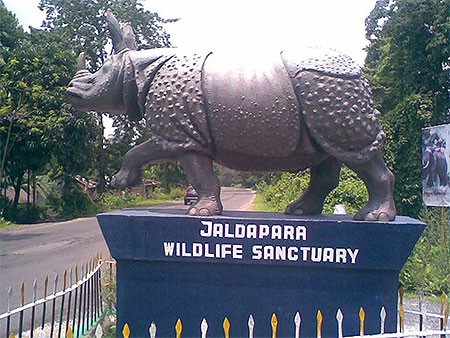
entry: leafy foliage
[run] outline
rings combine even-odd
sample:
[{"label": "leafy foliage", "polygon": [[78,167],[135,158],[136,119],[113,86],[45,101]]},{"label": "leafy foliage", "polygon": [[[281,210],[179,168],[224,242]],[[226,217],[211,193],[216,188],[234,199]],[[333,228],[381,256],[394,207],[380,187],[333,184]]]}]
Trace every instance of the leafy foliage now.
[{"label": "leafy foliage", "polygon": [[[342,204],[345,206],[347,213],[355,213],[368,201],[368,195],[364,183],[348,168],[344,167],[341,173],[339,186],[329,194],[325,201],[323,213],[333,213],[335,204]],[[309,172],[303,172],[298,174],[286,173],[282,174],[280,180],[273,184],[261,188],[261,190],[264,200],[274,211],[283,212],[288,204],[299,198],[309,185]]]},{"label": "leafy foliage", "polygon": [[366,71],[371,79],[376,103],[385,114],[382,119],[388,138],[385,147],[385,156],[396,177],[395,199],[399,213],[416,217],[421,209],[420,173],[421,129],[428,126],[450,122],[450,110],[447,90],[450,67],[448,62],[449,48],[448,34],[450,27],[450,20],[448,14],[450,10],[450,2],[440,0],[379,0],[366,21],[366,36],[371,42],[367,50]]},{"label": "leafy foliage", "polygon": [[421,290],[438,295],[443,292],[450,293],[450,213],[448,209],[442,208],[427,208],[422,210],[420,219],[428,224],[426,228],[400,275],[400,282],[406,289],[417,291]]}]

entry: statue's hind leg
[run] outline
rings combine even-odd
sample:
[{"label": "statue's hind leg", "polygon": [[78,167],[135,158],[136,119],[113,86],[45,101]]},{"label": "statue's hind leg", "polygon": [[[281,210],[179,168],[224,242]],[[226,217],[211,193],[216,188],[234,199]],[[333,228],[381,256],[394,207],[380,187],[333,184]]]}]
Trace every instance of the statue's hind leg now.
[{"label": "statue's hind leg", "polygon": [[396,214],[396,210],[393,198],[393,191],[395,178],[391,171],[387,167],[379,151],[369,162],[362,164],[347,164],[351,169],[357,173],[360,178],[364,181],[369,193],[369,202],[353,217],[357,220],[382,221],[390,221],[395,219]]},{"label": "statue's hind leg", "polygon": [[218,179],[213,170],[212,159],[199,153],[191,152],[179,156],[178,159],[184,170],[189,182],[190,182],[197,192],[199,199],[196,203],[189,208],[187,214],[192,215],[217,215],[221,214],[223,209],[220,198],[220,184]]},{"label": "statue's hind leg", "polygon": [[286,208],[285,213],[295,215],[314,215],[319,214],[322,212],[324,201],[328,194],[338,185],[341,166],[341,162],[331,157],[311,168],[310,182],[307,189],[299,199],[293,202]]}]

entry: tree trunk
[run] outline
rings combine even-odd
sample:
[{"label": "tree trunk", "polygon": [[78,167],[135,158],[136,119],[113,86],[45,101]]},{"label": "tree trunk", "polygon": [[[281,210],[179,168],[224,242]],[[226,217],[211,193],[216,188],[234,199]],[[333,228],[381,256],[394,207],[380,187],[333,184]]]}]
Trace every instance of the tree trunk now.
[{"label": "tree trunk", "polygon": [[12,209],[16,209],[19,202],[20,195],[22,182],[23,180],[24,173],[22,173],[18,178],[17,176],[16,184],[14,184],[14,189],[15,193],[14,198],[12,205]]},{"label": "tree trunk", "polygon": [[98,147],[97,151],[98,161],[98,169],[97,167],[99,179],[98,181],[99,183],[97,187],[97,191],[102,194],[106,189],[106,159],[104,145],[104,130],[105,130],[103,122],[103,117],[102,113],[98,113],[99,127],[100,125],[101,132],[98,138]]}]

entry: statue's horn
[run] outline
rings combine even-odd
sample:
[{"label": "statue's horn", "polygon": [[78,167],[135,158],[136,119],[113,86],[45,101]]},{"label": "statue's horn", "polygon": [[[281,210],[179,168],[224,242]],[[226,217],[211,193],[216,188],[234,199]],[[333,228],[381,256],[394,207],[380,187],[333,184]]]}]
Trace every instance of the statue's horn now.
[{"label": "statue's horn", "polygon": [[81,52],[77,58],[76,60],[77,64],[77,71],[86,70],[85,53],[83,52]]},{"label": "statue's horn", "polygon": [[108,28],[111,34],[113,47],[114,51],[116,54],[126,48],[126,47],[122,30],[121,30],[119,22],[117,20],[110,9],[108,9],[106,13],[106,18],[108,26]]},{"label": "statue's horn", "polygon": [[126,47],[130,49],[131,50],[135,50],[137,49],[135,35],[133,31],[133,29],[130,23],[126,23],[123,28],[123,34]]}]

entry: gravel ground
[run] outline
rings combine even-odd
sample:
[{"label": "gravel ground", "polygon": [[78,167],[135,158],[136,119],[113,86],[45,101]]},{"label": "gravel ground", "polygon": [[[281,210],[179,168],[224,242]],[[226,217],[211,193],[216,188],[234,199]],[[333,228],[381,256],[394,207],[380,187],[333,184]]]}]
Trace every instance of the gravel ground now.
[{"label": "gravel ground", "polygon": [[[419,304],[419,298],[404,299],[405,315],[405,332],[412,331],[419,331],[419,315],[415,314],[408,313],[407,311],[420,311]],[[439,314],[440,310],[440,304],[439,300],[434,301],[424,300],[422,306],[422,312],[435,314]],[[439,319],[430,316],[426,316],[423,321],[424,329],[427,330],[435,330],[439,329]],[[450,337],[450,323],[447,323],[446,329],[449,333],[446,337]]]}]

